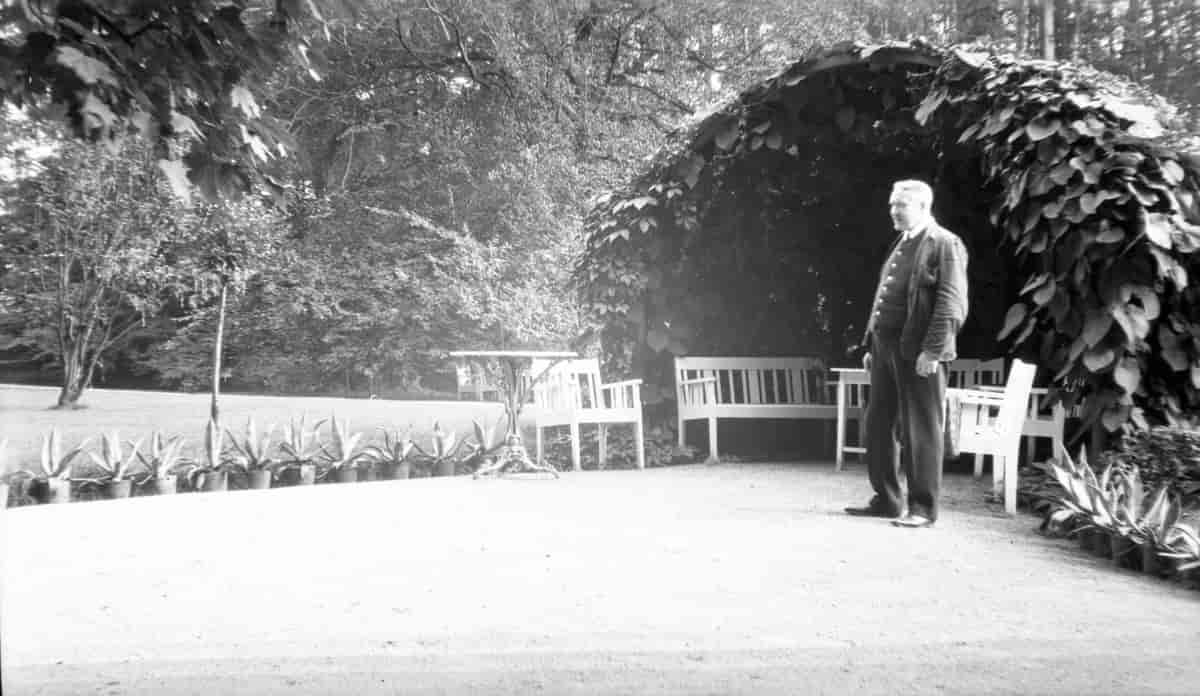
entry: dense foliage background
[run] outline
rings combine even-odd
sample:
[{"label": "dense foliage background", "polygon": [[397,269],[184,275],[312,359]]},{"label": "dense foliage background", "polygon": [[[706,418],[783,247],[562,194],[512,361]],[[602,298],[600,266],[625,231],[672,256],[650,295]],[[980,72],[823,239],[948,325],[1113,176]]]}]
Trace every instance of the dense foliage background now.
[{"label": "dense foliage background", "polygon": [[[938,45],[976,38],[999,50],[1085,62],[1131,78],[1177,101],[1193,124],[1200,115],[1200,11],[1191,0],[738,0],[528,0],[369,0],[326,2],[105,1],[1,2],[0,10],[0,157],[0,294],[3,377],[63,384],[63,403],[75,402],[89,383],[202,389],[209,385],[219,286],[231,289],[225,322],[224,387],[278,393],[406,394],[444,387],[442,349],[488,346],[567,346],[588,328],[566,281],[583,247],[582,220],[597,196],[626,182],[675,130],[703,117],[709,108],[774,73],[813,47],[844,41],[923,37]],[[781,290],[780,303],[822,282],[854,292],[856,285],[779,266],[777,276],[798,278]],[[844,180],[790,181],[819,188],[814,197],[853,190],[854,171]]]}]

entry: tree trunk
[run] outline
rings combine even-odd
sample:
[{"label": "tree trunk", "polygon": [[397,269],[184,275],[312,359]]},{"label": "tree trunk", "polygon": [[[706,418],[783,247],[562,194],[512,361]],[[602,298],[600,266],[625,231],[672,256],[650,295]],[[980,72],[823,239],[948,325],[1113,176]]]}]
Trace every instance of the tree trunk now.
[{"label": "tree trunk", "polygon": [[1042,58],[1048,60],[1055,60],[1056,55],[1055,48],[1055,0],[1042,0],[1041,34],[1042,42]]},{"label": "tree trunk", "polygon": [[1028,47],[1028,28],[1029,0],[1017,0],[1016,21],[1016,54],[1023,57]]},{"label": "tree trunk", "polygon": [[1124,38],[1122,48],[1122,59],[1127,75],[1138,76],[1144,74],[1145,59],[1144,50],[1144,34],[1141,22],[1142,6],[1142,0],[1129,0],[1128,8],[1124,23]]},{"label": "tree trunk", "polygon": [[72,347],[62,355],[64,376],[62,385],[57,402],[57,408],[69,408],[74,407],[84,391],[86,380],[84,361],[77,351]]},{"label": "tree trunk", "polygon": [[221,359],[223,344],[223,334],[227,297],[227,283],[222,281],[219,303],[217,328],[213,356],[212,392],[211,396],[210,417],[214,423],[219,423],[219,413],[218,400],[220,385],[220,378],[222,366]]}]

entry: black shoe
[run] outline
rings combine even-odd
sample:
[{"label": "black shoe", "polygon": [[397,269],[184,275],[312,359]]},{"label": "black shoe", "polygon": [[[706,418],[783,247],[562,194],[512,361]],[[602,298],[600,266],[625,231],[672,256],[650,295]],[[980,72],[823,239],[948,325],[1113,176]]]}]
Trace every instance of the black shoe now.
[{"label": "black shoe", "polygon": [[910,515],[892,521],[893,526],[909,528],[918,528],[930,526],[934,524],[934,520],[925,517],[920,515]]},{"label": "black shoe", "polygon": [[869,505],[862,507],[846,507],[843,511],[852,516],[863,516],[887,518],[896,518],[900,516],[900,512],[890,510],[880,507]]}]

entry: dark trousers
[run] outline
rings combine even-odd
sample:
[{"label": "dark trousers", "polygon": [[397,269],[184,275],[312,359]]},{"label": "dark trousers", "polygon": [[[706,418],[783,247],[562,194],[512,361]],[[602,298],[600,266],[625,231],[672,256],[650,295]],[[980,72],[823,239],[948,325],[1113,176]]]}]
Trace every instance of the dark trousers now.
[{"label": "dark trousers", "polygon": [[938,511],[938,497],[942,474],[944,443],[944,403],[947,375],[944,363],[929,377],[918,377],[915,371],[915,359],[906,359],[901,355],[898,334],[890,335],[872,334],[871,344],[870,397],[865,415],[866,433],[866,461],[871,484],[876,494],[871,505],[898,512],[902,509],[898,476],[895,463],[896,438],[901,448],[901,465],[907,480],[909,514],[936,520]]}]

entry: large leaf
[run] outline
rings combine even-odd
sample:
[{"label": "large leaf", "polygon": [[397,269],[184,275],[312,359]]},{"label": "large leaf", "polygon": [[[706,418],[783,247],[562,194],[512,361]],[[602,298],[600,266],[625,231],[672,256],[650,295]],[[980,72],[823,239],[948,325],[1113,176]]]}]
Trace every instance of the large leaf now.
[{"label": "large leaf", "polygon": [[1151,242],[1164,249],[1172,249],[1172,233],[1174,226],[1168,216],[1161,213],[1148,213],[1138,218],[1144,232]]},{"label": "large leaf", "polygon": [[1026,306],[1022,303],[1018,303],[1010,307],[1006,315],[1004,324],[997,336],[997,340],[1002,340],[1012,332],[1025,318],[1027,314]]},{"label": "large leaf", "polygon": [[1025,130],[1030,139],[1035,142],[1042,141],[1058,132],[1062,122],[1053,118],[1038,117],[1027,124]]},{"label": "large leaf", "polygon": [[118,80],[112,70],[106,63],[85,54],[73,46],[64,45],[57,48],[54,56],[57,62],[71,69],[85,83],[91,85],[99,82],[103,82],[113,86],[119,86]]},{"label": "large leaf", "polygon": [[724,122],[714,138],[714,141],[718,148],[725,151],[729,151],[736,142],[740,134],[738,119],[730,118]]},{"label": "large leaf", "polygon": [[1141,372],[1140,367],[1136,358],[1128,357],[1122,359],[1114,370],[1113,375],[1114,381],[1125,390],[1126,394],[1133,394],[1137,391],[1141,378]]},{"label": "large leaf", "polygon": [[1113,322],[1113,316],[1107,312],[1097,311],[1095,312],[1089,312],[1082,335],[1084,343],[1089,347],[1093,347],[1103,339],[1111,329]]},{"label": "large leaf", "polygon": [[1085,352],[1083,358],[1084,366],[1090,371],[1094,373],[1100,372],[1110,366],[1113,362],[1116,356],[1115,352],[1110,348],[1104,346],[1100,346],[1091,349]]}]

